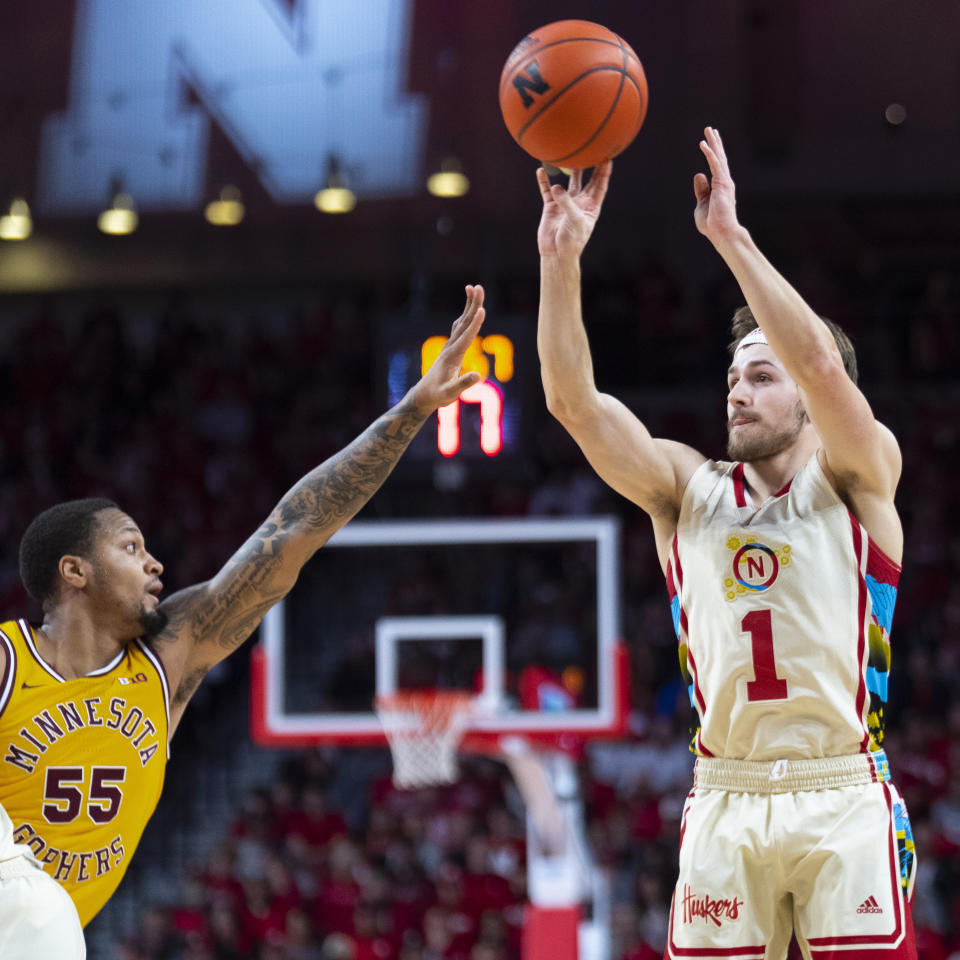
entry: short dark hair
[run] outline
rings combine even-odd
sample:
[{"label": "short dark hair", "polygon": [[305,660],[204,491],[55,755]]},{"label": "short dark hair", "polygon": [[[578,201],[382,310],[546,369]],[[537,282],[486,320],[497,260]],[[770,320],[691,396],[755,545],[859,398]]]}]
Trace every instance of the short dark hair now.
[{"label": "short dark hair", "polygon": [[[845,370],[852,381],[856,384],[858,380],[858,370],[855,349],[849,337],[837,323],[825,317],[820,317],[833,336],[839,351]],[[731,324],[732,341],[728,344],[728,352],[732,358],[741,341],[746,335],[759,326],[749,306],[742,306],[735,311]]]},{"label": "short dark hair", "polygon": [[114,502],[105,498],[88,498],[63,502],[43,511],[32,520],[21,539],[19,550],[19,564],[21,579],[28,593],[45,607],[58,594],[59,560],[67,554],[90,558],[98,525],[97,514],[105,509],[118,508]]}]

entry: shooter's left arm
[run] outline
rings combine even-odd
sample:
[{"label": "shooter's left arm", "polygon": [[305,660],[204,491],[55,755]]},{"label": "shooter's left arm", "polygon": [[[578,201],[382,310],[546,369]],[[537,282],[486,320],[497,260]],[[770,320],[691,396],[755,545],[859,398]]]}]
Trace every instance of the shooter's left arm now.
[{"label": "shooter's left arm", "polygon": [[774,353],[799,387],[806,410],[822,442],[824,466],[832,473],[841,492],[892,501],[901,470],[901,454],[891,431],[876,420],[866,398],[846,372],[831,331],[765,257],[736,217],[734,187],[720,135],[709,127],[700,146],[709,164],[710,178],[699,172],[693,183],[698,205],[694,215],[698,229],[710,240],[735,277],[748,304]]}]

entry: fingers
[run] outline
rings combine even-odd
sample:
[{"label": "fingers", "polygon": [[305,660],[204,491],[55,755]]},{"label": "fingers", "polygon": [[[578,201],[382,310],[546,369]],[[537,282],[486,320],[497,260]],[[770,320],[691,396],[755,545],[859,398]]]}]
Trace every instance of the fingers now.
[{"label": "fingers", "polygon": [[708,178],[702,173],[697,173],[694,177],[693,184],[695,196],[698,202],[701,202],[709,197],[711,190]]},{"label": "fingers", "polygon": [[551,193],[551,186],[548,174],[544,168],[542,167],[537,169],[536,175],[541,196],[545,205],[553,201],[553,197]]},{"label": "fingers", "polygon": [[485,294],[484,288],[480,284],[474,285],[466,285],[465,290],[467,299],[461,318],[462,319],[472,315],[476,310],[482,306]]},{"label": "fingers", "polygon": [[[552,202],[556,202],[559,195],[558,191],[564,191],[559,184],[551,184],[549,175],[544,167],[540,167],[537,171],[537,179],[543,201],[545,205]],[[581,171],[572,169],[568,182],[568,192],[574,194],[580,191],[581,179]]]},{"label": "fingers", "polygon": [[728,163],[719,134],[713,127],[707,127],[704,131],[704,139],[700,141],[699,147],[707,160],[712,176],[729,178],[729,170]]},{"label": "fingers", "polygon": [[593,169],[588,183],[584,186],[584,169],[574,169],[570,171],[567,188],[565,189],[559,184],[551,184],[549,176],[543,167],[538,168],[537,173],[538,184],[544,204],[556,202],[566,211],[576,210],[576,205],[572,203],[572,199],[582,194],[588,196],[598,204],[602,203],[607,191],[612,170],[612,161],[609,160]]},{"label": "fingers", "polygon": [[478,307],[466,328],[466,335],[471,341],[476,333],[482,325],[485,319],[485,307]]},{"label": "fingers", "polygon": [[552,198],[561,208],[563,212],[573,217],[579,216],[579,209],[568,191],[558,184],[554,184],[551,188]]},{"label": "fingers", "polygon": [[716,176],[721,172],[719,159],[713,150],[705,140],[701,140],[699,146],[707,161],[712,176]]},{"label": "fingers", "polygon": [[453,323],[449,340],[452,349],[456,348],[460,340],[467,338],[468,344],[481,325],[485,316],[485,310],[482,305],[484,300],[485,292],[482,285],[466,285],[465,290],[467,298],[463,312]]},{"label": "fingers", "polygon": [[726,164],[727,160],[725,152],[719,132],[716,128],[708,127],[705,130],[705,137],[711,148],[720,160]]},{"label": "fingers", "polygon": [[472,307],[478,307],[482,305],[484,299],[485,293],[483,286],[479,284],[471,285],[465,285],[465,290],[467,297],[467,303],[465,309]]},{"label": "fingers", "polygon": [[459,395],[465,390],[481,382],[483,378],[479,372],[473,371],[460,376],[457,381],[456,386]]},{"label": "fingers", "polygon": [[611,159],[607,161],[595,168],[585,192],[589,194],[598,204],[601,204],[607,192],[611,176],[613,163]]}]

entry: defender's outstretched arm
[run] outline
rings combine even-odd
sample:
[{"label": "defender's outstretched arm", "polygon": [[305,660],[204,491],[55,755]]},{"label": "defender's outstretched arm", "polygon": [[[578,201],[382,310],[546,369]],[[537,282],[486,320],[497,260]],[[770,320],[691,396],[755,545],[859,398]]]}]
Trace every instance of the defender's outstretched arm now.
[{"label": "defender's outstretched arm", "polygon": [[212,579],[172,595],[160,608],[169,618],[165,629],[152,641],[165,666],[173,693],[171,731],[179,720],[187,701],[208,670],[238,647],[251,634],[269,609],[291,589],[306,561],[341,527],[349,521],[379,489],[427,418],[439,407],[451,402],[480,379],[479,373],[460,374],[462,359],[484,320],[483,287],[468,285],[466,305],[436,361],[400,403],[377,420],[344,449],[308,473],[287,492],[263,524]]}]

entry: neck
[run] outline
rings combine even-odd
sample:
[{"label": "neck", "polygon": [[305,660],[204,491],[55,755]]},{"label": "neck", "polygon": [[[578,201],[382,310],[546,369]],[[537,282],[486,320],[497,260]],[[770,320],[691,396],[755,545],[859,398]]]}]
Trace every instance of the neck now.
[{"label": "neck", "polygon": [[757,505],[778,492],[792,480],[803,466],[821,445],[820,439],[810,426],[804,428],[797,440],[788,448],[768,457],[744,463],[744,480]]},{"label": "neck", "polygon": [[114,636],[110,631],[97,626],[88,611],[69,605],[63,605],[45,612],[43,623],[36,633],[39,653],[60,676],[67,680],[85,676],[105,666],[126,648],[128,641]]}]

